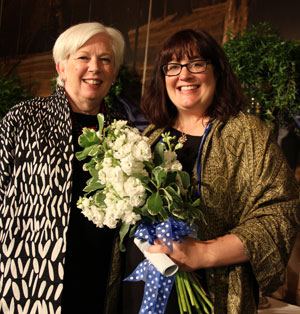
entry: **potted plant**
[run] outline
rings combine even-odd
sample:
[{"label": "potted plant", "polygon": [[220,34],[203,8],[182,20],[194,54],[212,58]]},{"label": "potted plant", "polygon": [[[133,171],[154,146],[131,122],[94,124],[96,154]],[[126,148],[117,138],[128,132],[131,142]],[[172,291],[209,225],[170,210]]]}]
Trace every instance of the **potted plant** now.
[{"label": "potted plant", "polygon": [[27,85],[23,84],[21,80],[16,73],[16,68],[13,72],[5,73],[4,68],[4,64],[0,68],[0,121],[3,117],[12,106],[20,102],[33,97],[31,90],[34,84]]},{"label": "potted plant", "polygon": [[228,57],[233,70],[239,79],[245,94],[248,98],[251,105],[249,111],[253,112],[258,115],[269,125],[273,124],[291,128],[297,131],[297,124],[291,121],[295,121],[296,117],[300,112],[300,101],[299,97],[300,79],[300,43],[296,40],[284,40],[280,37],[278,32],[271,27],[268,23],[261,23],[256,26],[251,26],[241,33],[236,35],[232,33],[228,34],[230,39],[223,46],[224,50]]}]

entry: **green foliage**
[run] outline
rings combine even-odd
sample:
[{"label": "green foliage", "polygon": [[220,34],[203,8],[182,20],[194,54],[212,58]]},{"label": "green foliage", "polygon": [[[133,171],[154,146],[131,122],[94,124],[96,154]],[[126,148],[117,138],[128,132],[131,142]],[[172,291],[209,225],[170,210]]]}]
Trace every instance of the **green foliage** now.
[{"label": "green foliage", "polygon": [[[174,152],[182,147],[182,143],[180,146],[171,145],[172,138],[168,131],[162,135],[163,142],[158,142],[155,147],[152,165],[148,165],[149,177],[146,182],[147,184],[146,188],[149,194],[145,205],[141,208],[136,210],[142,215],[153,221],[163,221],[172,216],[185,221],[190,224],[192,224],[198,220],[205,221],[202,213],[199,209],[199,203],[193,203],[192,201],[194,193],[190,183],[190,178],[188,173],[184,171],[176,169],[171,170],[166,168],[165,151]],[[177,163],[174,160],[172,164]]]},{"label": "green foliage", "polygon": [[[243,90],[252,105],[251,112],[258,114],[269,126],[273,123],[284,124],[288,123],[293,114],[299,112],[300,106],[299,100],[297,96],[300,80],[300,43],[295,40],[285,40],[281,39],[277,31],[271,28],[268,23],[261,23],[256,26],[251,26],[242,33],[238,35],[224,44],[223,48],[228,57],[233,70],[240,80]],[[230,33],[231,39],[234,34]]]},{"label": "green foliage", "polygon": [[140,78],[135,70],[130,69],[124,65],[122,65],[119,70],[118,76],[115,82],[110,89],[108,94],[104,99],[108,106],[109,107],[114,105],[114,97],[120,97],[125,98],[133,103],[138,105],[140,101],[140,95],[141,87]]},{"label": "green foliage", "polygon": [[4,64],[0,68],[0,119],[4,118],[3,117],[12,106],[21,102],[22,101],[32,98],[33,94],[31,92],[32,85],[26,85],[22,83],[21,79],[17,76],[15,72],[8,74],[4,74]]}]

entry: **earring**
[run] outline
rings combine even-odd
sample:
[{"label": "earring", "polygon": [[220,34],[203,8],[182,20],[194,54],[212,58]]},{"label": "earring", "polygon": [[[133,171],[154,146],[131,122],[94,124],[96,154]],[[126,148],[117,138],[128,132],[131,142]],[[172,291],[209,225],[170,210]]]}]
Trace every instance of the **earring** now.
[{"label": "earring", "polygon": [[64,86],[65,84],[65,79],[63,78],[61,78],[62,85]]}]

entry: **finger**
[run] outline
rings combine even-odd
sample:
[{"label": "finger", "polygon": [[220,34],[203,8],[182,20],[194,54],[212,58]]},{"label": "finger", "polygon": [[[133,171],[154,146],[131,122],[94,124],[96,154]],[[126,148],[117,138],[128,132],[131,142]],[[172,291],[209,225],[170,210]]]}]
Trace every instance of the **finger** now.
[{"label": "finger", "polygon": [[147,251],[150,253],[158,253],[171,254],[171,252],[169,248],[164,245],[159,243],[155,243],[155,244],[149,247],[148,247]]}]

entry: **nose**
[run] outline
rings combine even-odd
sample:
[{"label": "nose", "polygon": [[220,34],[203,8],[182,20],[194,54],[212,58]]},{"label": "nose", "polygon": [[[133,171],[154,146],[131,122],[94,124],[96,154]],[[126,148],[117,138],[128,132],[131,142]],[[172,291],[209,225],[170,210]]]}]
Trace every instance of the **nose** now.
[{"label": "nose", "polygon": [[91,58],[89,62],[89,71],[92,72],[97,73],[101,71],[101,66],[99,60],[96,58]]},{"label": "nose", "polygon": [[181,79],[185,79],[189,78],[193,76],[194,75],[190,72],[189,71],[187,67],[187,65],[186,65],[182,67],[181,72],[179,75],[180,80]]}]

